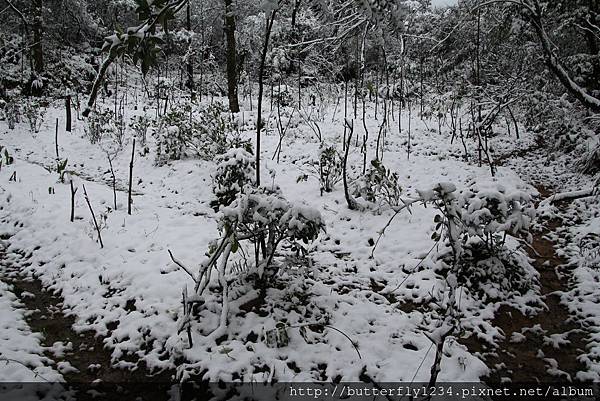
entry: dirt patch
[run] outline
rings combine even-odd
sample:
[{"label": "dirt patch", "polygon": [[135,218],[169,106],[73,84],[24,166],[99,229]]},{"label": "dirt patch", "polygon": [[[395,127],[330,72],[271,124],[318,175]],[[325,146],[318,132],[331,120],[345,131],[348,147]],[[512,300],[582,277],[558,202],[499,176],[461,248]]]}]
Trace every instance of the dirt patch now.
[{"label": "dirt patch", "polygon": [[76,332],[73,328],[76,319],[63,312],[63,300],[61,296],[46,289],[40,280],[34,277],[26,277],[19,268],[8,261],[4,249],[0,248],[0,260],[2,267],[0,279],[10,285],[11,289],[26,309],[25,319],[32,331],[43,334],[42,346],[51,347],[58,342],[62,344],[63,352],[57,355],[48,350],[45,355],[57,363],[57,367],[67,382],[66,386],[77,392],[76,400],[120,399],[167,400],[175,375],[174,371],[151,372],[143,362],[132,356],[120,359],[132,363],[132,369],[121,369],[113,367],[111,361],[111,351],[104,346],[104,337],[98,335],[93,331]]},{"label": "dirt patch", "polygon": [[[529,382],[554,383],[558,380],[577,381],[576,374],[587,369],[577,358],[584,352],[586,346],[585,333],[561,301],[559,292],[568,290],[569,271],[564,271],[565,260],[556,255],[554,243],[547,236],[563,224],[559,219],[546,222],[545,229],[533,235],[533,241],[528,251],[529,257],[533,259],[533,265],[540,274],[540,289],[546,309],[534,315],[524,315],[515,308],[503,306],[497,311],[493,324],[502,330],[505,336],[496,349],[491,349],[480,344],[471,337],[465,343],[471,351],[479,352],[492,371],[484,380],[489,383],[496,383],[509,379],[514,382]],[[550,192],[547,188],[537,187],[543,198],[549,196]]]}]

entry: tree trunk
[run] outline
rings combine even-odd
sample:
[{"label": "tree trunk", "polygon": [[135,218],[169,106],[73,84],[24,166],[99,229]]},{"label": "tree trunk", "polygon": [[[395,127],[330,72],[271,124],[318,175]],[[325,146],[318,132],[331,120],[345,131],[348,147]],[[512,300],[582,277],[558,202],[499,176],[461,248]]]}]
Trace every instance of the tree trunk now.
[{"label": "tree trunk", "polygon": [[538,0],[534,0],[533,7],[528,7],[530,21],[539,39],[544,55],[546,66],[552,71],[569,93],[573,96],[586,108],[596,113],[600,112],[600,100],[590,94],[573,80],[554,52],[551,41],[543,25],[541,13],[542,7]]},{"label": "tree trunk", "polygon": [[33,40],[33,44],[31,48],[34,67],[35,72],[40,75],[44,70],[44,60],[42,40],[44,32],[43,29],[43,17],[42,13],[43,9],[43,0],[32,0],[32,22]]},{"label": "tree trunk", "polygon": [[256,136],[256,186],[260,187],[260,153],[261,149],[260,144],[261,135],[260,133],[263,125],[262,118],[262,101],[264,86],[264,74],[266,57],[268,50],[270,36],[273,24],[275,18],[276,10],[273,10],[267,19],[266,24],[264,42],[259,69],[258,82],[259,89],[258,92],[258,104],[256,128],[257,129]]},{"label": "tree trunk", "polygon": [[227,57],[226,55],[228,94],[230,112],[239,112],[239,106],[237,88],[237,64],[236,60],[237,56],[236,52],[235,31],[235,17],[233,11],[233,0],[225,0],[225,4],[226,8],[225,13],[225,29],[227,46]]},{"label": "tree trunk", "polygon": [[67,132],[71,132],[72,123],[71,102],[71,98],[70,96],[66,96],[65,100],[66,116],[66,125],[65,129]]},{"label": "tree trunk", "polygon": [[296,27],[297,15],[300,8],[301,2],[301,0],[294,0],[294,4],[291,16],[291,26],[292,30],[295,30]]},{"label": "tree trunk", "polygon": [[[195,98],[194,84],[194,80],[193,73],[194,75],[193,61],[193,57],[189,56],[187,63],[187,80],[186,85],[190,90],[191,99]],[[188,2],[186,12],[186,29],[190,32],[192,31],[191,16],[191,9],[190,2]],[[191,40],[190,43],[191,45]]]}]

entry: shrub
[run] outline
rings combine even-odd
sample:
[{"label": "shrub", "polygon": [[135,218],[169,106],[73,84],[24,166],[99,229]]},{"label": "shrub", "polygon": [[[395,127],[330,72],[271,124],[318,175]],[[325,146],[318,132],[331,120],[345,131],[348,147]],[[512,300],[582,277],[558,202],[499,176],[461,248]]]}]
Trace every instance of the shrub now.
[{"label": "shrub", "polygon": [[157,139],[156,160],[158,165],[163,164],[168,160],[177,160],[187,157],[197,157],[207,160],[212,160],[215,156],[225,153],[230,147],[242,147],[250,150],[249,142],[241,140],[234,132],[232,123],[225,114],[226,110],[224,106],[219,103],[214,103],[200,109],[198,117],[194,116],[191,104],[175,108],[162,117],[155,132]]},{"label": "shrub", "polygon": [[506,242],[507,236],[522,237],[531,240],[529,230],[535,214],[535,210],[528,195],[521,192],[507,193],[503,187],[485,190],[473,187],[457,195],[456,188],[451,184],[440,184],[431,191],[420,193],[424,201],[432,201],[440,213],[435,216],[436,229],[431,238],[446,245],[437,255],[437,259],[442,262],[437,271],[446,277],[453,275],[457,283],[477,293],[482,297],[498,298],[509,294],[514,291],[522,293],[531,288],[532,276],[527,270],[529,266],[526,256],[507,247]]},{"label": "shrub", "polygon": [[[324,223],[319,212],[311,208],[293,204],[283,197],[279,191],[263,188],[259,188],[242,194],[228,207],[223,208],[219,226],[224,233],[231,233],[236,241],[247,239],[257,247],[262,247],[262,261],[257,261],[258,275],[264,281],[268,281],[276,275],[278,268],[272,268],[272,261],[276,250],[280,243],[285,242],[293,246],[301,242],[307,244],[317,238],[320,232],[324,227]],[[266,241],[263,246],[262,240]]]},{"label": "shrub", "polygon": [[191,104],[184,107],[173,108],[160,119],[155,133],[156,137],[156,164],[161,165],[169,160],[178,160],[184,157],[188,144],[192,140],[197,123],[192,118]]},{"label": "shrub", "polygon": [[143,155],[146,155],[149,151],[147,144],[147,135],[149,128],[153,125],[153,120],[146,116],[142,115],[133,117],[131,122],[130,127],[133,131],[135,137],[140,146],[141,151],[139,152]]},{"label": "shrub", "polygon": [[[313,161],[307,163],[310,167],[310,175],[315,177],[319,181],[321,196],[325,192],[332,192],[334,189],[336,184],[341,181],[343,172],[343,163],[341,155],[334,146],[328,146],[322,144],[320,149],[319,162]],[[302,174],[297,178],[297,182],[308,180],[309,176],[308,174]]]},{"label": "shrub", "polygon": [[254,156],[245,150],[238,148],[234,148],[217,157],[217,166],[215,174],[213,176],[213,192],[216,198],[211,202],[211,206],[216,210],[221,206],[228,206],[235,200],[239,193],[244,192],[245,188],[254,182],[255,172],[255,163]]},{"label": "shrub", "polygon": [[402,188],[398,183],[398,174],[387,169],[380,161],[375,159],[371,161],[371,166],[364,177],[359,180],[355,188],[355,196],[360,197],[369,202],[382,204],[386,203],[390,206],[394,207],[399,205],[401,201],[400,196],[402,192]]},{"label": "shrub", "polygon": [[110,135],[114,128],[112,125],[113,116],[113,112],[109,109],[105,109],[98,112],[94,112],[88,117],[87,126],[84,128],[86,135],[92,144],[99,143],[107,134]]},{"label": "shrub", "polygon": [[319,163],[319,179],[321,186],[321,193],[326,192],[332,192],[336,184],[341,180],[343,171],[343,165],[341,156],[333,146],[326,146],[321,148]]},{"label": "shrub", "polygon": [[273,88],[273,99],[279,106],[284,107],[290,106],[294,102],[293,98],[292,91],[290,87],[286,85],[279,85]]},{"label": "shrub", "polygon": [[[240,194],[229,207],[224,207],[219,221],[220,239],[211,242],[207,258],[201,264],[197,275],[172,256],[174,262],[191,275],[195,283],[194,294],[188,297],[186,289],[183,294],[184,313],[179,322],[179,332],[187,329],[190,345],[192,345],[191,325],[193,312],[204,305],[204,293],[208,286],[212,272],[216,271],[221,292],[221,309],[218,327],[206,334],[208,338],[215,340],[226,333],[230,310],[229,304],[231,297],[239,297],[240,292],[251,290],[247,286],[250,281],[245,278],[259,276],[255,283],[262,289],[271,284],[279,269],[273,262],[277,247],[284,242],[295,244],[299,242],[307,243],[316,239],[324,226],[320,213],[315,209],[293,204],[284,198],[278,190],[259,188]],[[252,269],[246,262],[246,253],[242,248],[244,243],[250,243],[254,246],[255,263]],[[239,252],[242,260],[230,262],[230,256]],[[239,281],[240,272],[252,272]],[[230,281],[232,274],[237,277]]]},{"label": "shrub", "polygon": [[29,124],[30,129],[32,133],[38,133],[41,127],[45,113],[45,108],[43,108],[41,103],[37,99],[29,98],[24,104],[23,109],[23,113]]},{"label": "shrub", "polygon": [[7,122],[8,126],[11,130],[15,128],[16,124],[20,122],[20,116],[21,118],[20,109],[18,103],[14,97],[12,100],[7,103],[5,110]]}]

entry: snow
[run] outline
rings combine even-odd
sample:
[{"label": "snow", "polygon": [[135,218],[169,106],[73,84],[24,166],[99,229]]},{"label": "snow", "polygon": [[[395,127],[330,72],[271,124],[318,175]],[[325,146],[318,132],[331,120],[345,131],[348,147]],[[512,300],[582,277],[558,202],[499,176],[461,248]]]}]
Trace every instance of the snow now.
[{"label": "snow", "polygon": [[59,367],[53,368],[54,362],[44,355],[44,348],[41,343],[41,335],[37,333],[32,333],[25,320],[24,307],[11,291],[11,287],[3,282],[0,282],[0,376],[4,382],[51,382],[62,381]]},{"label": "snow", "polygon": [[[290,211],[289,229],[303,230],[305,219],[324,221],[325,231],[309,249],[310,263],[283,270],[278,278],[284,285],[267,289],[264,305],[249,311],[245,303],[257,298],[259,291],[245,287],[234,271],[229,272],[229,323],[223,328],[220,293],[213,290],[220,278],[214,273],[204,297],[205,307],[191,324],[195,344],[190,349],[185,332],[180,333],[182,312],[182,288],[187,288],[192,300],[193,280],[171,261],[168,250],[192,271],[197,273],[210,243],[219,237],[217,220],[221,215],[239,219],[241,211],[229,206],[215,212],[209,205],[213,198],[211,180],[216,161],[185,159],[156,166],[152,156],[135,156],[132,216],[126,213],[126,187],[131,144],[129,137],[112,161],[117,181],[117,211],[113,208],[111,180],[104,151],[84,138],[84,122],[75,120],[73,133],[59,132],[59,152],[69,160],[68,168],[77,179],[77,185],[85,184],[95,213],[105,223],[102,229],[103,249],[97,243],[89,212],[81,194],[77,193],[75,222],[69,223],[70,191],[68,183],[59,183],[55,171],[53,125],[56,118],[63,127],[63,112],[59,105],[50,107],[39,134],[32,136],[21,123],[13,132],[0,125],[0,135],[16,162],[0,171],[0,192],[3,218],[0,233],[10,235],[8,253],[23,250],[31,254],[30,265],[23,268],[25,273],[38,276],[44,285],[63,294],[65,310],[76,317],[76,330],[92,329],[104,337],[115,363],[129,353],[143,359],[150,368],[172,368],[180,356],[187,362],[178,366],[181,379],[200,371],[209,380],[257,380],[255,367],[268,366],[268,377],[283,381],[302,381],[338,378],[355,382],[363,372],[376,381],[427,381],[435,353],[430,351],[431,343],[423,326],[424,313],[406,306],[430,301],[430,292],[440,290],[443,281],[435,274],[430,256],[435,209],[416,204],[398,214],[371,257],[372,243],[395,211],[348,211],[341,188],[321,196],[317,181],[296,181],[308,163],[319,156],[319,146],[306,123],[293,128],[284,139],[280,164],[270,160],[280,138],[272,130],[262,137],[262,171],[273,170],[272,182],[294,206]],[[405,197],[433,200],[436,186],[446,193],[476,187],[502,192],[516,202],[537,192],[509,168],[499,167],[497,177],[489,177],[489,168],[460,160],[462,145],[449,145],[449,133],[432,132],[413,116],[414,133],[410,161],[406,156],[404,135],[389,134],[382,163],[397,174]],[[461,300],[462,327],[493,345],[502,335],[491,323],[495,310],[504,302],[513,302],[524,309],[534,294],[483,303],[465,290]],[[445,344],[440,381],[476,381],[489,370],[484,363],[453,338]],[[279,321],[288,325],[289,345],[270,349],[261,337]],[[343,116],[329,117],[320,123],[326,142],[341,143]],[[351,178],[362,170],[362,153],[352,145],[348,162]],[[253,115],[246,110],[235,118],[242,121]],[[339,332],[345,333],[359,347],[360,359],[351,342]],[[326,324],[332,327],[313,332],[313,325]],[[369,129],[374,133],[379,122],[369,119]],[[253,139],[252,126],[241,134]],[[373,289],[372,283],[382,283],[383,290]],[[368,145],[369,158],[374,155],[374,145]],[[230,335],[217,343],[218,333]],[[8,181],[16,170],[18,182]],[[234,158],[247,158],[238,150]],[[517,241],[509,242],[511,249],[518,247]],[[205,335],[218,326],[217,334]],[[306,339],[299,329],[304,324]],[[140,111],[126,110],[130,116]]]}]

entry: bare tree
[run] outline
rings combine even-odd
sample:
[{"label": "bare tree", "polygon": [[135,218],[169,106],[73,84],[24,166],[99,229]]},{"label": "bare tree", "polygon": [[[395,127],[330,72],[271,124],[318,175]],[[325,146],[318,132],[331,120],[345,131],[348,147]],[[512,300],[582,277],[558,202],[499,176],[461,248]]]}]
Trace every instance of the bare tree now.
[{"label": "bare tree", "polygon": [[231,112],[239,112],[239,108],[237,84],[237,59],[235,33],[235,14],[233,8],[233,0],[225,0],[224,28],[226,36],[226,42],[227,52],[226,59],[227,79],[229,107]]}]

